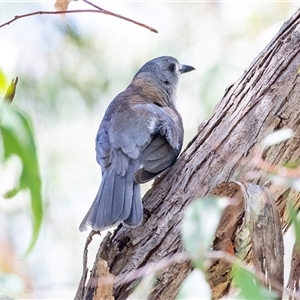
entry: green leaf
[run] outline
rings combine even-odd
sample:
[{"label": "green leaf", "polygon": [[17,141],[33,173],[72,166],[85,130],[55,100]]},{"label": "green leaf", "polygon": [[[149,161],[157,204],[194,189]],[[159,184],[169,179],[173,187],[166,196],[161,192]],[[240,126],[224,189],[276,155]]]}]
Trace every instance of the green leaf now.
[{"label": "green leaf", "polygon": [[4,198],[8,198],[6,199],[12,198],[20,191],[20,187],[18,187],[20,186],[16,187],[9,191],[4,194]]},{"label": "green leaf", "polygon": [[37,239],[41,225],[43,216],[42,193],[42,187],[36,148],[32,124],[28,115],[23,111],[12,104],[8,105],[5,101],[1,107],[1,112],[3,119],[0,125],[0,131],[4,148],[4,159],[7,160],[13,155],[17,155],[20,159],[22,164],[22,170],[19,181],[19,185],[12,190],[6,193],[6,197],[11,197],[18,193],[21,190],[29,190],[31,197],[31,205],[33,228],[33,232],[31,240],[27,250],[27,254],[32,249]]},{"label": "green leaf", "polygon": [[256,276],[252,273],[239,266],[235,265],[234,265],[232,270],[233,276],[233,284],[240,289],[240,290],[239,294],[233,299],[237,299],[254,300],[252,299],[261,300],[267,300],[278,299],[277,295],[258,283]]},{"label": "green leaf", "polygon": [[15,95],[17,83],[18,83],[18,77],[17,77],[13,79],[11,83],[8,87],[6,91],[6,93],[4,97],[4,101],[8,101],[6,102],[11,103],[13,100]]},{"label": "green leaf", "polygon": [[203,272],[198,269],[194,269],[183,282],[180,288],[180,290],[176,298],[177,299],[211,299],[211,289],[208,283],[207,282]]},{"label": "green leaf", "polygon": [[296,239],[296,243],[300,248],[300,221],[297,216],[298,216],[298,212],[294,206],[293,205],[291,201],[288,201],[287,206],[289,214],[291,220],[295,231]]},{"label": "green leaf", "polygon": [[5,75],[1,69],[0,71],[0,93],[2,93],[6,91],[7,84],[7,80]]},{"label": "green leaf", "polygon": [[228,198],[205,198],[193,201],[189,206],[183,219],[181,233],[184,246],[189,255],[192,259],[195,266],[203,270],[204,268],[203,264],[205,260],[205,251],[209,250],[212,244],[215,234],[218,225],[224,208],[228,205]]},{"label": "green leaf", "polygon": [[300,163],[300,161],[288,161],[285,165],[284,163],[284,167],[292,169],[294,169],[298,167],[299,167]]}]

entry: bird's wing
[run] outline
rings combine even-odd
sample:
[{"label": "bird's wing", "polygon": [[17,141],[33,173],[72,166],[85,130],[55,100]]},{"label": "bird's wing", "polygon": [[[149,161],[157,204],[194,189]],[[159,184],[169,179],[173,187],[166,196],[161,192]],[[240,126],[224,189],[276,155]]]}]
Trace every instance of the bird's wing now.
[{"label": "bird's wing", "polygon": [[100,127],[97,134],[96,139],[96,157],[98,164],[102,167],[102,171],[106,169],[111,165],[112,161],[112,155],[111,146],[108,134],[106,129]]},{"label": "bird's wing", "polygon": [[98,163],[100,164],[103,172],[110,168],[117,169],[117,174],[125,174],[128,167],[129,160],[138,160],[142,151],[150,142],[152,138],[152,134],[147,126],[149,117],[151,120],[152,110],[149,111],[142,105],[131,106],[123,105],[114,111],[108,119],[103,119],[97,134],[96,141],[96,154]]},{"label": "bird's wing", "polygon": [[143,183],[151,180],[174,163],[181,149],[183,140],[183,127],[181,117],[174,109],[167,107],[162,108],[154,105],[147,104],[147,109],[152,112],[151,117],[148,121],[147,127],[152,137],[151,142],[142,150],[140,158],[142,168],[135,173],[135,181],[138,183]]},{"label": "bird's wing", "polygon": [[118,174],[125,174],[128,167],[128,163],[129,159],[139,160],[143,168],[139,171],[141,176],[139,180],[136,176],[136,182],[144,182],[143,173],[147,174],[147,181],[154,177],[173,163],[181,150],[183,135],[183,129],[180,115],[170,108],[162,108],[152,104],[136,104],[138,105],[128,106],[112,115],[109,121],[103,121],[97,134],[96,145],[97,161],[101,166],[103,171],[111,166],[116,169]]},{"label": "bird's wing", "polygon": [[179,153],[173,149],[166,141],[164,137],[158,134],[154,137],[152,141],[145,149],[142,154],[141,161],[142,167],[135,174],[135,181],[138,183],[144,183],[150,181],[174,163]]}]

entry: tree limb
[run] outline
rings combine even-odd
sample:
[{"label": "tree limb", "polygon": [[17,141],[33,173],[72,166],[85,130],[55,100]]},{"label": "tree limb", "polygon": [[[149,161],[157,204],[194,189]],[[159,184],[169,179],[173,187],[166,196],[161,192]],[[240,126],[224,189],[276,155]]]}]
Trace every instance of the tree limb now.
[{"label": "tree limb", "polygon": [[[257,155],[257,148],[269,133],[282,128],[291,128],[294,132],[293,138],[265,149],[261,157],[269,166],[286,164],[291,161],[298,161],[300,157],[300,135],[299,118],[300,78],[299,74],[300,58],[300,9],[282,27],[278,33],[245,71],[235,84],[228,88],[210,118],[202,124],[197,135],[187,147],[169,172],[156,179],[153,186],[143,198],[144,208],[143,224],[135,228],[120,226],[102,244],[96,257],[94,270],[97,270],[97,259],[101,258],[107,262],[110,274],[117,276],[123,276],[174,254],[184,252],[180,236],[181,222],[186,209],[195,198],[201,198],[219,194],[216,189],[224,183],[240,181],[244,184],[247,175],[260,169],[262,176],[250,180],[252,184],[268,188],[274,199],[281,228],[284,232],[289,227],[290,219],[285,207],[289,198],[297,210],[300,206],[300,193],[289,186],[272,184],[262,166],[253,160]],[[213,250],[228,252],[235,255],[246,264],[253,262],[251,243],[248,232],[245,232],[245,213],[244,204],[236,207],[231,206],[225,212],[213,245]],[[193,267],[189,261],[182,261],[166,266],[160,271],[156,282],[148,299],[175,299],[182,282],[191,271]],[[215,260],[206,273],[212,290],[213,299],[219,299],[231,290],[231,264],[224,256]],[[114,284],[114,299],[126,299],[139,281],[138,278],[120,285]],[[238,192],[232,186],[227,184],[226,196],[231,197]],[[83,299],[92,299],[96,287],[88,287],[91,296]],[[274,250],[278,249],[278,243],[274,243]],[[256,236],[256,243],[261,238]],[[282,287],[275,288],[282,291]]]}]

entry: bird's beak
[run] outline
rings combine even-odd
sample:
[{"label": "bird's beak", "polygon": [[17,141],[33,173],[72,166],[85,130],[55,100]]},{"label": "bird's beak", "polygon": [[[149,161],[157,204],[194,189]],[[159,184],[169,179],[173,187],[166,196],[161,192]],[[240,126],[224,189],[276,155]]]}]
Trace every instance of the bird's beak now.
[{"label": "bird's beak", "polygon": [[193,67],[188,65],[181,65],[181,69],[180,67],[179,71],[181,74],[184,73],[189,72],[193,70],[197,70]]}]

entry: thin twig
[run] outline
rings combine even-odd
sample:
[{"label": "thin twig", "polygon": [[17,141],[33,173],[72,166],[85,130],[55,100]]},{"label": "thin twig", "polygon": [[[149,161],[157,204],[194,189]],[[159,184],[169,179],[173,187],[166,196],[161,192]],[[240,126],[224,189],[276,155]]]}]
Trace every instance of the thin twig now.
[{"label": "thin twig", "polygon": [[149,263],[146,265],[135,270],[133,270],[125,274],[121,274],[116,276],[114,280],[115,284],[117,285],[121,285],[125,283],[128,283],[143,276],[159,271],[173,263],[181,263],[186,261],[190,259],[189,258],[188,255],[184,252],[180,252],[182,253],[176,253],[170,256],[164,258],[156,262]]},{"label": "thin twig", "polygon": [[300,169],[299,167],[293,168],[284,167],[276,165],[273,165],[267,162],[261,157],[254,157],[253,162],[254,166],[260,169],[261,170],[266,172],[270,174],[276,174],[283,177],[290,179],[295,179],[299,178],[300,174]]},{"label": "thin twig", "polygon": [[76,10],[58,11],[38,11],[25,14],[21,15],[17,15],[12,19],[2,24],[0,24],[0,28],[10,24],[15,21],[19,19],[28,17],[36,15],[55,15],[59,14],[78,13],[85,13],[89,12],[94,13],[100,13],[116,17],[127,21],[133,23],[137,25],[145,28],[153,32],[157,33],[159,32],[155,29],[147,25],[131,19],[121,15],[113,13],[113,12],[107,10],[101,9],[94,9],[96,10],[88,9],[84,9],[80,10]]},{"label": "thin twig", "polygon": [[93,236],[96,234],[100,234],[99,231],[96,231],[92,230],[88,236],[86,240],[86,241],[83,254],[83,271],[81,279],[76,293],[75,300],[79,300],[83,299],[83,297],[85,286],[88,270],[87,266],[88,252],[88,247],[89,245],[92,241]]}]

